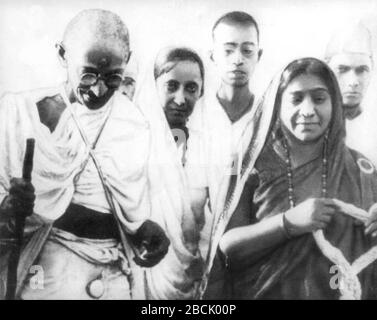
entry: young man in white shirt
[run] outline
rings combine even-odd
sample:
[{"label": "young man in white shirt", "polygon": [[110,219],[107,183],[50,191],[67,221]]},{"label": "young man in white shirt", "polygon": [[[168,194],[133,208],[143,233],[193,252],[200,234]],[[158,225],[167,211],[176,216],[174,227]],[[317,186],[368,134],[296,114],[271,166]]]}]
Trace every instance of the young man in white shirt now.
[{"label": "young man in white shirt", "polygon": [[252,16],[244,12],[234,11],[225,14],[218,19],[212,28],[213,47],[211,51],[211,57],[220,79],[220,85],[215,94],[207,96],[205,100],[204,117],[204,125],[206,126],[208,159],[208,174],[209,196],[212,208],[217,201],[219,189],[224,177],[230,174],[236,174],[238,165],[238,153],[239,145],[242,135],[251,119],[251,110],[256,99],[250,88],[250,79],[253,74],[262,54],[259,44],[259,29],[256,21]]}]

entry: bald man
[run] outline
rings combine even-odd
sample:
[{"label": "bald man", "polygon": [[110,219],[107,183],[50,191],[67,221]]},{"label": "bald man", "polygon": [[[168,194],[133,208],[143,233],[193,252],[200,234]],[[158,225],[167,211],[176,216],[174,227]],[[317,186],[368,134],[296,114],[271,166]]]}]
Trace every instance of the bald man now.
[{"label": "bald man", "polygon": [[[0,216],[2,223],[1,236],[3,245],[8,240],[12,243],[14,219],[15,214],[27,216],[24,245],[19,264],[16,298],[27,299],[120,299],[143,298],[142,289],[137,290],[138,278],[133,272],[135,264],[144,267],[151,267],[159,263],[168,251],[169,241],[161,227],[150,219],[150,198],[146,173],[150,141],[149,127],[138,108],[126,97],[118,91],[130,53],[128,31],[121,19],[112,12],[101,10],[85,10],[77,15],[67,26],[62,42],[57,47],[60,60],[67,73],[67,81],[59,87],[15,94],[7,94],[0,100],[0,144],[3,148],[0,158]],[[26,140],[30,136],[36,141],[32,182],[21,179]],[[4,285],[7,273],[5,259],[1,258],[1,280]]]}]

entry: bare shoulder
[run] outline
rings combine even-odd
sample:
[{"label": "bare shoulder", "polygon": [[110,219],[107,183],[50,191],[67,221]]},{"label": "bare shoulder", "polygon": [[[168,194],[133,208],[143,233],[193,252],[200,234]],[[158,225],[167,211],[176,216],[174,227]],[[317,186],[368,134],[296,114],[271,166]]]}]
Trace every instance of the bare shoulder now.
[{"label": "bare shoulder", "polygon": [[36,102],[37,107],[39,116],[41,122],[49,128],[50,132],[54,131],[57,125],[62,114],[67,107],[61,95],[59,93],[54,95],[45,97]]}]

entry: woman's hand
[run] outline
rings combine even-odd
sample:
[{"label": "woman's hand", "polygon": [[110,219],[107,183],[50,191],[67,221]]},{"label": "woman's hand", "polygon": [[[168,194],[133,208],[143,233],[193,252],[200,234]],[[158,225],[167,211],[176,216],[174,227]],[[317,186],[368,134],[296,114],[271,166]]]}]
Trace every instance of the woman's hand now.
[{"label": "woman's hand", "polygon": [[370,217],[368,219],[365,223],[365,233],[366,235],[370,235],[373,237],[377,237],[377,203],[375,203],[369,210]]},{"label": "woman's hand", "polygon": [[295,207],[285,212],[285,226],[290,236],[297,236],[305,233],[309,233],[319,229],[324,229],[332,219],[332,215],[336,212],[336,206],[331,199],[321,198],[312,198],[306,200]]}]

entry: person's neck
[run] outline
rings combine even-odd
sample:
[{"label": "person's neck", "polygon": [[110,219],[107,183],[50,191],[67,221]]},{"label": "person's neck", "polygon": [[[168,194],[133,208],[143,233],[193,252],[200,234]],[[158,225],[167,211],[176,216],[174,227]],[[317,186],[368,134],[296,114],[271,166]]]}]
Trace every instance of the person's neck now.
[{"label": "person's neck", "polygon": [[361,105],[359,104],[360,105],[351,106],[353,107],[347,106],[343,106],[344,114],[345,118],[348,120],[352,120],[358,117],[362,112]]},{"label": "person's neck", "polygon": [[[179,145],[185,142],[189,139],[189,131],[186,125],[184,124],[172,124],[168,123],[170,128],[170,130],[177,145]],[[184,137],[183,137],[181,133],[182,133],[183,131]]]},{"label": "person's neck", "polygon": [[168,124],[171,130],[172,129],[178,129],[187,130],[187,128],[186,124],[181,124],[183,123],[177,124],[172,124],[168,123]]},{"label": "person's neck", "polygon": [[303,142],[294,137],[290,136],[287,140],[289,151],[290,149],[290,158],[293,168],[296,168],[317,158],[322,155],[323,142],[324,136],[320,137],[318,140],[310,142]]},{"label": "person's neck", "polygon": [[229,118],[233,123],[239,119],[248,111],[253,98],[254,97],[249,88],[248,84],[241,87],[236,87],[232,86],[222,83],[217,93],[217,97],[220,103],[224,109]]}]

